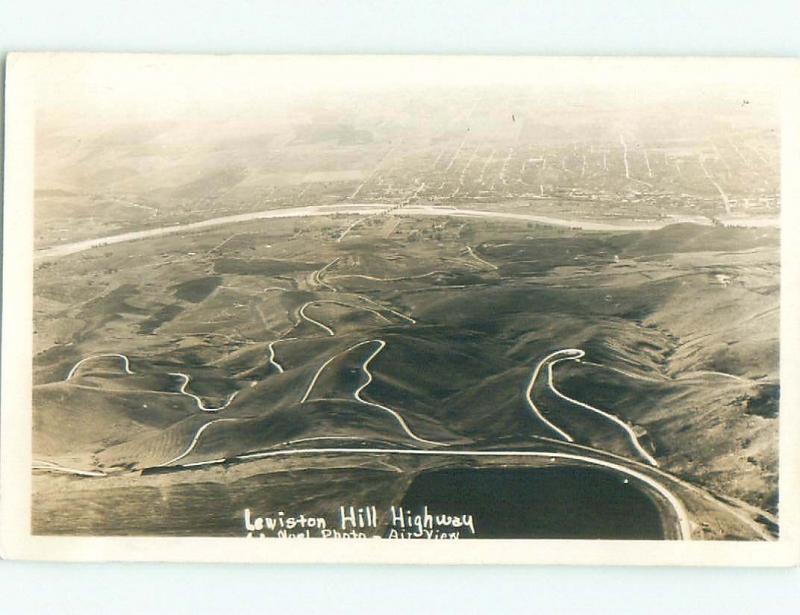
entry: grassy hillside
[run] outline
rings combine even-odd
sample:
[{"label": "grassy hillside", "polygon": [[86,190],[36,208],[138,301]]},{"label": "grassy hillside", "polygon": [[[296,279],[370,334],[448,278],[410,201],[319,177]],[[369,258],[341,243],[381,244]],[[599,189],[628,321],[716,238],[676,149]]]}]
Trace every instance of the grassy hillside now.
[{"label": "grassy hillside", "polygon": [[[386,225],[364,226],[342,241],[328,239],[347,222],[332,218],[307,222],[257,222],[165,240],[155,239],[113,247],[98,270],[98,250],[67,257],[37,269],[34,411],[34,458],[116,474],[167,464],[177,466],[271,450],[296,441],[414,448],[431,445],[485,447],[533,444],[556,433],[533,414],[525,393],[535,367],[549,354],[568,347],[586,351],[582,362],[564,361],[553,368],[555,387],[565,395],[609,412],[628,424],[662,468],[689,481],[775,513],[777,504],[778,299],[777,235],[771,231],[676,225],[652,232],[584,233],[508,224],[434,220],[437,237],[409,241],[417,223],[405,218],[374,242],[370,239]],[[629,437],[605,418],[560,398],[549,388],[545,369],[534,383],[531,399],[552,422],[573,434],[577,443],[640,461]],[[131,375],[115,360],[89,360],[68,380],[64,380],[77,361],[104,352],[129,356]]]}]

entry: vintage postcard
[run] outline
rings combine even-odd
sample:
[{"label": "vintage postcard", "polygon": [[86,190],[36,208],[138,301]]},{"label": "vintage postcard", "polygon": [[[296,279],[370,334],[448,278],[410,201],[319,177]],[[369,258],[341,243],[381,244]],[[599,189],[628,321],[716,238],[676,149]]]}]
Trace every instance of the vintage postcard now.
[{"label": "vintage postcard", "polygon": [[791,234],[798,226],[800,62],[781,59],[708,59],[342,56],[181,56],[90,54],[12,54],[6,69],[2,357],[2,556],[62,560],[790,565],[798,561],[798,376],[800,249]]}]

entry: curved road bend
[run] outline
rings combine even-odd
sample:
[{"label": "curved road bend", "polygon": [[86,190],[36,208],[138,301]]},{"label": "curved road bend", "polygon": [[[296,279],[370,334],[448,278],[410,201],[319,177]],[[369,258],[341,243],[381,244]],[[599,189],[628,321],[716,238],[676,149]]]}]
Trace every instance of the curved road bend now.
[{"label": "curved road bend", "polygon": [[531,396],[533,388],[541,369],[552,357],[556,356],[563,351],[557,351],[547,356],[538,363],[533,372],[526,390],[525,396],[528,404],[535,416],[552,430],[558,434],[562,439],[568,442],[574,442],[574,440],[568,433],[561,429],[546,418],[532,400]]},{"label": "curved road bend", "polygon": [[337,292],[337,289],[329,285],[323,281],[321,277],[324,272],[339,261],[341,257],[338,257],[320,269],[314,272],[312,276],[312,280],[316,285],[325,287],[329,289],[333,292]]},{"label": "curved road bend", "polygon": [[[533,436],[539,440],[583,450],[597,454],[610,457],[639,466],[677,483],[686,489],[705,500],[722,507],[756,533],[763,539],[769,541],[776,541],[775,537],[757,522],[743,514],[724,501],[716,498],[709,493],[686,481],[662,469],[643,462],[607,451],[589,446],[575,443],[566,443],[553,438]],[[779,521],[768,512],[758,509],[760,514],[777,525]]]},{"label": "curved road bend", "polygon": [[293,337],[281,337],[268,343],[269,356],[268,357],[268,363],[273,366],[277,369],[279,373],[284,373],[284,369],[282,365],[277,361],[275,347],[276,344],[290,341],[294,341],[299,338]]},{"label": "curved road bend", "polygon": [[657,467],[658,463],[642,446],[632,428],[624,421],[617,416],[570,397],[564,394],[555,387],[553,366],[560,362],[570,360],[579,361],[586,354],[583,350],[572,348],[559,350],[549,354],[537,365],[526,391],[526,396],[529,404],[536,415],[552,429],[568,442],[574,442],[573,438],[546,419],[531,400],[531,393],[536,379],[542,367],[546,364],[548,372],[547,383],[552,392],[561,399],[600,415],[612,422],[625,431],[627,437],[639,455],[650,464]]},{"label": "curved road bend", "polygon": [[281,340],[274,340],[268,343],[269,356],[268,359],[269,364],[275,367],[280,373],[284,373],[284,369],[276,360],[276,354],[274,348],[274,344],[278,341],[283,341]]},{"label": "curved road bend", "polygon": [[300,308],[299,313],[300,317],[308,322],[313,324],[321,328],[327,332],[331,336],[335,335],[333,329],[318,321],[310,317],[305,314],[305,309],[312,304],[316,302],[312,300],[306,303]]},{"label": "curved road bend", "polygon": [[657,467],[659,464],[642,446],[630,425],[615,415],[570,397],[562,393],[555,387],[554,378],[553,366],[560,362],[568,360],[580,361],[581,357],[585,356],[585,352],[578,349],[567,349],[560,352],[565,352],[570,353],[570,356],[553,360],[548,364],[548,384],[551,390],[560,398],[602,416],[607,419],[613,422],[625,431],[628,438],[636,450],[649,464]]},{"label": "curved road bend", "polygon": [[[355,293],[347,293],[358,297],[367,302],[380,308],[385,311],[392,313],[415,325],[417,321],[409,316],[391,308],[383,305],[363,295]],[[333,300],[313,300],[308,303],[333,303],[337,304],[355,309],[369,309]],[[392,279],[384,279],[374,278],[357,274],[352,275],[332,276],[328,279],[351,277],[358,277],[383,281],[392,281]],[[375,313],[385,320],[390,321],[376,311]],[[425,276],[416,276],[419,277],[424,277],[431,274],[425,274]]]},{"label": "curved road bend", "polygon": [[397,421],[405,433],[415,441],[436,446],[448,446],[447,443],[429,440],[418,436],[412,431],[400,414],[387,406],[364,399],[361,395],[373,380],[373,376],[369,370],[369,363],[386,347],[386,341],[378,339],[373,339],[357,343],[342,351],[332,356],[323,363],[314,375],[304,395],[300,401],[301,405],[309,400],[310,394],[320,375],[327,366],[335,359],[361,346],[372,343],[378,344],[377,348],[363,362],[361,368],[367,379],[354,391],[353,396],[356,401],[382,410],[392,415]]},{"label": "curved road bend", "polygon": [[215,413],[227,408],[234,398],[238,395],[238,390],[229,395],[223,406],[213,408],[211,407],[206,407],[200,397],[185,390],[191,380],[190,376],[181,372],[169,372],[168,375],[178,377],[182,379],[182,383],[179,392],[195,400],[198,407],[201,411],[209,413]]},{"label": "curved road bend", "polygon": [[391,323],[391,321],[378,311],[371,308],[349,304],[343,301],[323,299],[316,299],[308,302],[306,305],[332,304],[356,310],[369,311],[387,323]]},{"label": "curved road bend", "polygon": [[99,354],[91,355],[77,362],[71,369],[65,379],[65,381],[69,380],[74,377],[75,374],[81,365],[86,362],[97,358],[112,357],[121,358],[125,373],[132,376],[134,373],[130,368],[130,363],[129,359],[126,355],[118,353],[101,353]]}]

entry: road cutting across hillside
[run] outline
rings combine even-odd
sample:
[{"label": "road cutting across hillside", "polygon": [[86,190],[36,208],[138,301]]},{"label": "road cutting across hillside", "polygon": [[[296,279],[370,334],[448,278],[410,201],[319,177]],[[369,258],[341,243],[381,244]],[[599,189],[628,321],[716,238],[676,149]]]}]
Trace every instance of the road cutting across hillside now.
[{"label": "road cutting across hillside", "polygon": [[410,428],[403,417],[394,410],[384,405],[364,399],[361,395],[373,380],[372,374],[369,369],[369,363],[386,347],[386,341],[379,339],[373,339],[357,343],[327,359],[314,374],[300,402],[301,404],[309,401],[309,397],[319,377],[326,367],[337,358],[361,346],[374,343],[378,344],[377,348],[362,362],[361,369],[367,379],[353,392],[354,399],[359,402],[382,410],[392,415],[397,421],[405,433],[415,441],[436,446],[448,446],[446,443],[429,440],[416,435]]},{"label": "road cutting across hillside", "polygon": [[563,400],[576,405],[599,415],[612,422],[623,430],[637,453],[651,465],[658,467],[658,463],[652,455],[644,449],[632,427],[615,415],[570,397],[564,394],[555,387],[553,366],[560,362],[570,360],[579,362],[585,354],[584,350],[573,348],[566,348],[550,353],[538,363],[532,375],[526,390],[526,399],[531,409],[538,419],[545,423],[549,428],[557,433],[567,442],[574,442],[574,438],[565,431],[546,418],[533,401],[531,397],[534,385],[542,368],[546,365],[547,371],[547,384],[551,391],[558,397]]}]

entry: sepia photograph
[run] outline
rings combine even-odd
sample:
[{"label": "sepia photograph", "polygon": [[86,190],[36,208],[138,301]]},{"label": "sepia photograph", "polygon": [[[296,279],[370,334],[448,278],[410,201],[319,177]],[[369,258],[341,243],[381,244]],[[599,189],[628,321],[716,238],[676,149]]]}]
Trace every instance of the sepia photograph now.
[{"label": "sepia photograph", "polygon": [[176,56],[93,54],[17,54],[8,63],[3,336],[3,548],[12,555],[37,558],[293,561],[787,564],[797,561],[797,458],[796,379],[797,309],[797,246],[780,235],[797,222],[797,121],[798,63],[782,60],[374,56]]}]

